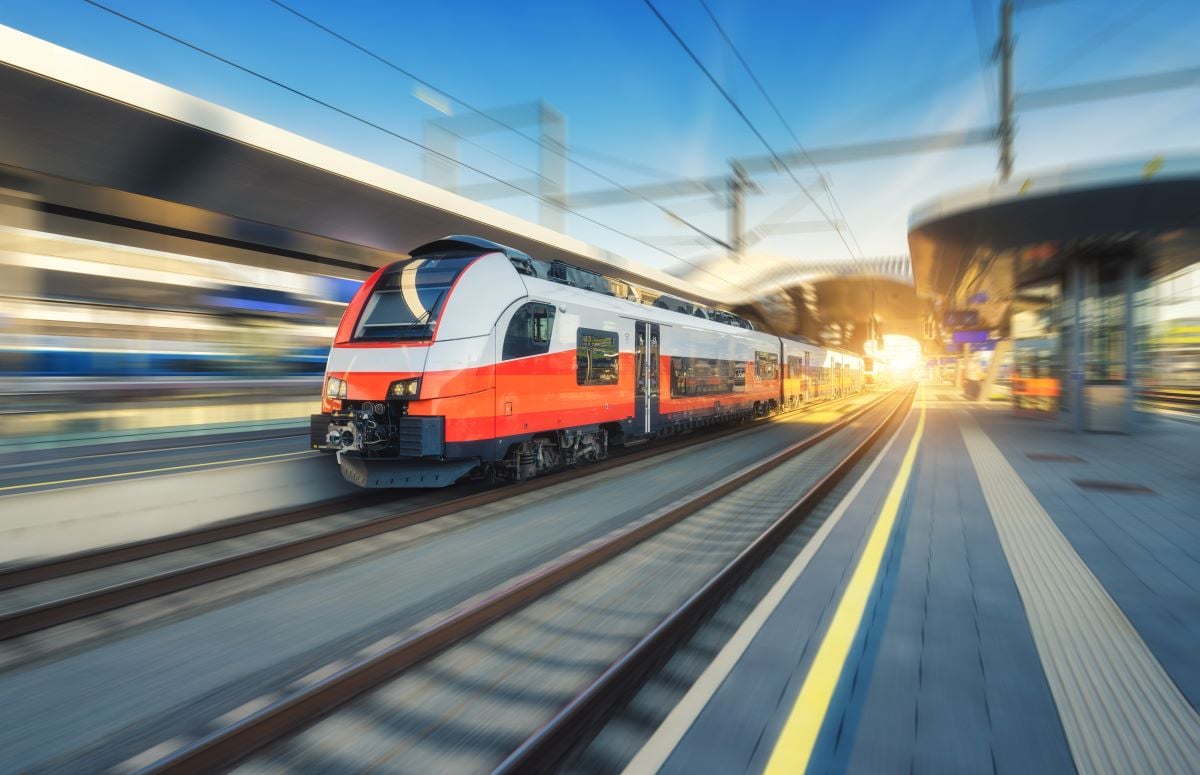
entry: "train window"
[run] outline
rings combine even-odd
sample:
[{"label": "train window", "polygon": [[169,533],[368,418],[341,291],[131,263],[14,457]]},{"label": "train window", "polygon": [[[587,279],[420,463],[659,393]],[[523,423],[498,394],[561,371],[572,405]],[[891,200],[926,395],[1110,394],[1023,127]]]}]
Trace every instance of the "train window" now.
[{"label": "train window", "polygon": [[551,307],[543,310],[535,311],[533,315],[531,338],[534,343],[548,347],[551,337],[555,310]]},{"label": "train window", "polygon": [[805,377],[802,358],[791,356],[787,357],[787,377],[793,379],[797,379]]},{"label": "train window", "polygon": [[438,257],[422,258],[396,264],[381,275],[367,300],[351,340],[430,340],[447,296],[458,277],[478,256],[473,256]]},{"label": "train window", "polygon": [[553,305],[538,303],[527,303],[517,310],[509,324],[503,343],[502,356],[504,360],[548,353],[556,310]]},{"label": "train window", "polygon": [[693,357],[671,357],[671,396],[719,395],[745,391],[745,363],[738,361]]},{"label": "train window", "polygon": [[777,353],[760,352],[756,352],[755,371],[757,378],[761,380],[773,380],[778,378],[779,357]]},{"label": "train window", "polygon": [[580,328],[577,333],[577,351],[576,360],[578,385],[615,385],[618,381],[619,353],[617,332]]}]

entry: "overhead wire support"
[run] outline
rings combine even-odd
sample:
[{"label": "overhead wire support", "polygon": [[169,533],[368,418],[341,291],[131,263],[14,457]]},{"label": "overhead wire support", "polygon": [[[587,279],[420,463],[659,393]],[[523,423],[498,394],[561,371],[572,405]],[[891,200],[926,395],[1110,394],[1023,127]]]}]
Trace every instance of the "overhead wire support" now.
[{"label": "overhead wire support", "polygon": [[997,120],[995,107],[998,101],[996,97],[995,87],[990,79],[989,67],[991,63],[995,61],[994,55],[988,56],[987,36],[983,26],[985,15],[981,7],[982,0],[972,0],[972,12],[980,63],[981,73],[985,91],[986,105],[989,117],[993,121]]},{"label": "overhead wire support", "polygon": [[[644,0],[645,4],[674,39],[733,109],[764,147],[780,169],[784,171],[806,195],[823,218],[832,225],[834,221],[817,200],[815,196],[803,184],[737,102],[722,85],[670,23],[661,13],[651,0]],[[838,236],[853,261],[856,254],[841,229],[837,227]]]},{"label": "overhead wire support", "polygon": [[[233,68],[343,116],[442,158],[452,163],[540,201],[562,207],[561,203],[553,202],[546,197],[523,188],[467,163],[444,154],[420,142],[368,119],[236,62],[108,6],[96,0],[82,0],[87,4]],[[729,280],[700,265],[626,232],[571,209],[563,207],[564,211],[622,237],[641,244],[675,260],[704,272],[751,295],[753,291]],[[723,246],[728,247],[724,242],[697,229],[699,233]],[[687,223],[682,219],[671,215],[681,223]]]},{"label": "overhead wire support", "polygon": [[1016,107],[1024,111],[1041,109],[1121,97],[1134,96],[1155,92],[1189,88],[1200,86],[1200,66],[1172,71],[1125,77],[1102,81],[1056,87],[1019,93],[1015,98]]},{"label": "overhead wire support", "polygon": [[[425,87],[441,94],[475,114],[563,158],[570,164],[590,174],[623,191],[632,197],[651,205],[684,227],[725,248],[729,247],[725,241],[693,224],[659,203],[634,191],[598,170],[575,159],[561,149],[521,130],[517,127],[484,111],[459,97],[454,95],[383,56],[292,7],[281,0],[269,0],[273,4],[389,68]],[[695,265],[669,253],[674,258],[690,265]],[[566,211],[579,214],[564,207]]]},{"label": "overhead wire support", "polygon": [[775,115],[791,137],[796,147],[821,178],[830,200],[831,208],[845,226],[857,251],[857,257],[861,257],[863,253],[862,248],[852,230],[836,196],[828,182],[828,177],[809,154],[807,149],[793,128],[747,61],[705,0],[698,1],[718,32],[750,78]]},{"label": "overhead wire support", "polygon": [[1164,4],[1165,0],[1150,0],[1146,2],[1136,4],[1129,8],[1127,13],[1112,20],[1103,28],[1094,32],[1091,36],[1077,43],[1075,47],[1067,50],[1050,64],[1041,68],[1044,72],[1051,73],[1055,77],[1060,77],[1063,71],[1075,64],[1089,52],[1100,50],[1100,46],[1115,36],[1128,31],[1132,26],[1146,18],[1156,11]]},{"label": "overhead wire support", "polygon": [[997,47],[996,56],[1000,63],[1000,116],[997,134],[1000,146],[999,168],[1001,181],[1007,181],[1011,176],[1014,158],[1013,149],[1015,130],[1013,86],[1013,56],[1015,45],[1012,33],[1013,0],[1002,0],[1000,10],[1000,35]]},{"label": "overhead wire support", "polygon": [[623,168],[627,170],[652,179],[664,181],[674,181],[680,179],[677,174],[642,164],[611,154],[585,147],[572,143],[571,148],[571,154],[587,156],[610,165]]},{"label": "overhead wire support", "polygon": [[[540,195],[522,188],[517,185],[460,160],[452,158],[418,141],[275,79],[149,24],[103,4],[97,0],[82,0],[90,5],[217,61],[323,107],[430,153],[517,191],[542,200]],[[598,222],[591,221],[605,228],[612,228]]]}]

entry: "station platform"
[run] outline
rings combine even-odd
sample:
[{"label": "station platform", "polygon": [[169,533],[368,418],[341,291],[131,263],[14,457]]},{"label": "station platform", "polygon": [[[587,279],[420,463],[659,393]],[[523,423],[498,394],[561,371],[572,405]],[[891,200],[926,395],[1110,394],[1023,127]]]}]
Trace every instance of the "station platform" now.
[{"label": "station platform", "polygon": [[256,514],[299,508],[323,501],[357,495],[362,491],[346,482],[328,457],[310,449],[307,425],[233,432],[128,439],[119,436],[98,444],[7,450],[0,444],[0,567],[154,538]]},{"label": "station platform", "polygon": [[24,494],[105,481],[135,479],[175,472],[250,462],[312,455],[307,425],[290,424],[272,428],[129,439],[119,436],[111,437],[106,443],[36,447],[32,449],[10,450],[0,444],[0,498],[12,493]]},{"label": "station platform", "polygon": [[1013,417],[1007,406],[967,404],[945,389],[923,387],[902,427],[626,767],[626,772],[716,773],[891,772],[1195,772],[1200,760],[1200,666],[1200,425],[1162,420],[1135,436],[1075,434],[1058,424]]},{"label": "station platform", "polygon": [[9,400],[0,434],[0,466],[6,458],[48,451],[53,455],[66,448],[79,449],[78,455],[155,446],[170,441],[214,437],[219,441],[236,435],[268,435],[295,430],[307,434],[308,416],[319,410],[320,380],[309,378],[148,378],[135,381],[117,378],[5,378],[0,378],[0,396]]}]

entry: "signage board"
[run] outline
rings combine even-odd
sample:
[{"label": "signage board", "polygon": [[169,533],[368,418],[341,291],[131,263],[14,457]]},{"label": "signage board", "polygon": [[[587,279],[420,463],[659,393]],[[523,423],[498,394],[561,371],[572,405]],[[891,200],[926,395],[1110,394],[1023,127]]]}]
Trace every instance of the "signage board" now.
[{"label": "signage board", "polygon": [[979,329],[975,330],[959,330],[952,333],[952,341],[954,345],[959,346],[963,344],[980,344],[988,341],[989,337],[989,332],[985,329]]},{"label": "signage board", "polygon": [[944,313],[943,324],[945,327],[953,329],[974,328],[978,327],[979,323],[979,314],[977,310],[967,309],[962,310],[949,310]]}]

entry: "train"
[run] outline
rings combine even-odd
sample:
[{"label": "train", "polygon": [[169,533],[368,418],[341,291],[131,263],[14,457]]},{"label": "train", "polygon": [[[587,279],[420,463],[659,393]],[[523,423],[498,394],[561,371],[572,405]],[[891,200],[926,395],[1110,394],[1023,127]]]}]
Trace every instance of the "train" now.
[{"label": "train", "polygon": [[864,367],[864,386],[869,387],[880,387],[889,384],[892,376],[889,370],[889,365],[886,359],[877,352],[863,357]]},{"label": "train", "polygon": [[748,419],[860,391],[865,381],[861,355],[761,332],[737,315],[643,289],[563,262],[534,259],[524,252],[476,237],[452,236],[415,248],[407,259],[380,268],[364,282],[345,309],[330,350],[323,383],[321,412],[310,417],[311,448],[335,454],[344,478],[364,488],[445,487],[469,476],[518,482],[551,470],[605,459],[610,449],[712,424]]}]

